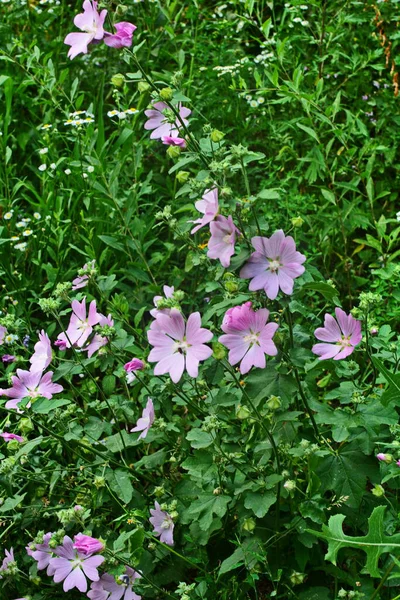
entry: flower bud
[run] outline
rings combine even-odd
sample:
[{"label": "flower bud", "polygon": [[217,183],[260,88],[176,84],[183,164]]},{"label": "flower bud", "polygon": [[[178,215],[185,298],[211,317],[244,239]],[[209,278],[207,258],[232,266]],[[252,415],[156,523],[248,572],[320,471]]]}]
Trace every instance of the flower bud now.
[{"label": "flower bud", "polygon": [[138,84],[138,89],[141,94],[142,94],[148,91],[151,85],[144,81],[140,81]]},{"label": "flower bud", "polygon": [[104,477],[98,476],[97,475],[94,479],[93,483],[96,488],[99,489],[103,487],[105,487],[106,482]]},{"label": "flower bud", "polygon": [[127,12],[129,10],[128,6],[124,5],[125,4],[118,3],[115,13],[116,16],[124,16]]},{"label": "flower bud", "polygon": [[304,220],[299,216],[292,218],[291,220],[293,227],[298,228],[302,227]]},{"label": "flower bud", "polygon": [[371,327],[369,334],[374,337],[378,335],[379,331],[377,327]]},{"label": "flower bud", "polygon": [[181,148],[179,146],[175,146],[172,145],[168,146],[166,153],[169,157],[173,159],[178,158],[181,152]]},{"label": "flower bud", "polygon": [[381,497],[385,495],[385,491],[383,487],[381,485],[377,484],[376,484],[372,490],[372,494],[377,497]]},{"label": "flower bud", "polygon": [[276,396],[271,396],[267,402],[266,403],[266,407],[267,405],[268,409],[273,411],[278,410],[281,406],[281,402],[280,397]]},{"label": "flower bud", "polygon": [[306,576],[305,574],[297,572],[294,571],[290,576],[289,578],[293,586],[294,585],[299,585],[303,583]]},{"label": "flower bud", "polygon": [[225,289],[230,293],[232,293],[237,292],[239,288],[238,284],[234,281],[226,281],[224,285]]},{"label": "flower bud", "polygon": [[217,360],[221,360],[226,357],[227,352],[225,346],[218,342],[214,342],[212,345],[213,353],[213,358]]},{"label": "flower bud", "polygon": [[390,454],[379,453],[376,457],[379,461],[384,462],[388,464],[392,462],[393,460],[393,456]]},{"label": "flower bud", "polygon": [[296,488],[296,482],[292,480],[287,480],[284,484],[283,486],[286,490],[290,492],[295,490]]},{"label": "flower bud", "polygon": [[215,129],[211,131],[210,136],[212,142],[217,143],[221,141],[224,138],[225,134],[220,131],[216,129]]},{"label": "flower bud", "polygon": [[176,178],[178,181],[178,182],[182,184],[185,183],[188,179],[190,175],[190,173],[186,171],[179,171],[176,176]]},{"label": "flower bud", "polygon": [[163,101],[168,101],[172,100],[173,95],[173,91],[170,87],[166,87],[166,88],[161,89],[159,93],[160,97]]},{"label": "flower bud", "polygon": [[239,405],[236,410],[236,417],[241,420],[249,419],[251,417],[251,413],[249,409],[245,406],[241,405]]},{"label": "flower bud", "polygon": [[243,529],[246,531],[251,532],[255,529],[256,525],[256,523],[254,519],[252,518],[248,518],[244,520],[243,525]]},{"label": "flower bud", "polygon": [[113,86],[118,87],[122,87],[125,81],[125,78],[123,74],[119,73],[116,74],[111,77],[111,82]]},{"label": "flower bud", "polygon": [[30,418],[26,417],[28,418],[24,418],[19,421],[19,429],[23,435],[27,435],[29,432],[33,431],[34,427],[32,422]]}]

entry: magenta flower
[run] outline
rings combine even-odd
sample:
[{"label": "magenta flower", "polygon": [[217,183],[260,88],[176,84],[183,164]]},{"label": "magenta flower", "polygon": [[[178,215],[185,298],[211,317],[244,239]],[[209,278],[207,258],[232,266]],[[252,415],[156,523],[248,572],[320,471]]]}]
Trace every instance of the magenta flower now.
[{"label": "magenta flower", "polygon": [[35,352],[30,359],[31,367],[31,372],[42,372],[48,367],[51,362],[52,358],[52,352],[51,343],[49,338],[47,334],[43,329],[39,335],[39,342],[36,343],[34,348]]},{"label": "magenta flower", "polygon": [[124,369],[127,373],[138,370],[143,370],[144,368],[144,362],[141,360],[137,358],[133,358],[132,360],[124,365]]},{"label": "magenta flower", "polygon": [[219,215],[210,224],[211,237],[208,243],[208,248],[207,257],[214,259],[219,259],[222,265],[226,268],[230,266],[230,259],[235,251],[235,247],[236,235],[241,233],[234,224],[231,215],[227,218],[223,216]]},{"label": "magenta flower", "polygon": [[142,412],[142,416],[138,420],[135,427],[129,431],[134,432],[140,431],[143,432],[139,435],[138,440],[146,437],[148,432],[152,425],[155,419],[155,414],[153,402],[149,397],[146,406]]},{"label": "magenta flower", "polygon": [[0,437],[1,437],[7,442],[15,440],[21,443],[25,440],[24,439],[23,437],[16,434],[5,432],[1,433],[0,432]]},{"label": "magenta flower", "polygon": [[204,215],[196,220],[187,222],[198,224],[191,230],[191,234],[196,233],[199,229],[213,221],[217,215],[219,210],[218,195],[218,190],[219,189],[215,188],[210,190],[206,190],[201,200],[200,200],[195,203],[195,208]]},{"label": "magenta flower", "polygon": [[86,297],[80,303],[76,300],[72,300],[72,314],[69,325],[65,333],[60,333],[57,339],[60,349],[70,348],[72,345],[81,347],[85,344],[93,330],[93,327],[101,321],[101,314],[98,313],[96,307],[96,301],[93,300],[90,304],[88,314],[86,316]]},{"label": "magenta flower", "polygon": [[103,551],[105,547],[103,543],[97,539],[80,533],[80,534],[74,536],[74,542],[73,547],[79,552],[87,556],[95,553],[99,553]]},{"label": "magenta flower", "polygon": [[241,361],[240,368],[240,372],[243,374],[247,373],[253,366],[260,368],[265,368],[266,364],[265,355],[274,356],[277,354],[277,349],[272,339],[278,327],[276,323],[267,323],[269,316],[269,312],[266,308],[255,311],[251,308],[252,302],[246,302],[245,304],[229,309],[226,313],[221,327],[225,334],[219,337],[219,342],[226,346],[230,350],[228,359],[230,364],[234,365]]},{"label": "magenta flower", "polygon": [[315,344],[312,349],[313,353],[319,356],[320,361],[332,358],[336,360],[344,359],[353,353],[354,349],[360,342],[362,338],[361,329],[361,322],[353,318],[351,314],[347,315],[343,310],[338,307],[335,309],[336,319],[328,314],[325,315],[324,326],[316,329],[314,333],[317,339],[323,342]]},{"label": "magenta flower", "polygon": [[7,354],[2,356],[2,362],[5,362],[3,363],[8,364],[13,362],[16,360],[16,356]]},{"label": "magenta flower", "polygon": [[132,44],[133,34],[137,27],[129,22],[119,22],[114,25],[116,32],[114,35],[105,31],[104,43],[108,46],[118,49],[125,47],[130,47]]},{"label": "magenta flower", "polygon": [[251,255],[249,260],[241,270],[240,277],[245,278],[251,278],[249,289],[252,291],[263,289],[269,299],[274,300],[277,296],[280,288],[285,294],[292,295],[294,279],[300,276],[305,270],[302,264],[306,259],[304,255],[296,251],[295,242],[291,236],[285,236],[283,230],[278,230],[270,238],[260,237],[253,237],[251,241],[256,251]]},{"label": "magenta flower", "polygon": [[[48,532],[43,536],[43,540],[42,544],[34,544],[34,549],[27,547],[26,548],[28,555],[32,557],[37,563],[37,569],[40,570],[47,568],[53,555],[53,550],[49,547],[49,542],[52,536],[52,532]],[[55,572],[50,568],[47,569],[47,575],[51,575]]]},{"label": "magenta flower", "polygon": [[154,528],[153,532],[156,537],[160,537],[160,541],[170,546],[174,546],[173,534],[174,524],[171,516],[166,512],[161,510],[159,503],[156,500],[155,505],[155,509],[149,509],[152,516],[149,520]]},{"label": "magenta flower", "polygon": [[81,53],[87,54],[88,50],[88,45],[95,40],[101,40],[104,36],[103,24],[108,10],[102,10],[100,14],[97,11],[97,1],[93,0],[86,0],[82,3],[84,12],[75,16],[74,21],[75,26],[84,33],[73,32],[67,35],[64,41],[65,44],[71,46],[68,52],[68,56],[71,60]]},{"label": "magenta flower", "polygon": [[[156,308],[151,310],[150,313],[154,318],[156,318],[158,314],[165,314],[169,315],[171,309],[159,309],[157,308],[157,304],[159,301],[165,299],[161,296],[158,295],[153,298],[153,302]],[[172,287],[165,285],[163,288],[165,298],[168,299],[172,298],[174,293],[174,289],[173,285]]]},{"label": "magenta flower", "polygon": [[3,326],[0,325],[0,345],[2,345],[4,341],[4,339],[7,333],[7,329]]},{"label": "magenta flower", "polygon": [[25,370],[17,369],[16,376],[12,376],[12,387],[5,390],[0,390],[0,395],[7,396],[12,399],[6,403],[5,407],[14,409],[18,407],[19,402],[24,398],[28,397],[32,399],[40,397],[51,399],[53,395],[63,391],[63,387],[52,382],[53,371],[48,372],[44,375],[40,372],[33,373]]},{"label": "magenta flower", "polygon": [[95,265],[96,261],[93,260],[87,263],[82,267],[82,271],[88,272],[79,276],[72,281],[72,290],[75,291],[84,287],[88,284],[89,278],[92,273],[95,269]]},{"label": "magenta flower", "polygon": [[149,342],[154,346],[149,355],[148,361],[158,363],[154,369],[154,375],[160,375],[169,373],[173,382],[177,383],[181,378],[185,368],[190,376],[197,378],[199,362],[205,360],[211,356],[213,350],[204,344],[213,338],[212,332],[201,327],[201,318],[198,312],[190,314],[186,324],[180,310],[172,308],[169,316],[158,313],[156,321],[157,327],[149,330],[147,334]]},{"label": "magenta flower", "polygon": [[163,144],[171,146],[177,146],[183,148],[185,148],[187,144],[186,145],[186,140],[183,138],[168,136],[162,136],[161,140]]},{"label": "magenta flower", "polygon": [[153,105],[153,108],[145,111],[145,115],[149,118],[143,127],[147,130],[153,130],[150,136],[151,139],[160,139],[165,136],[174,137],[179,137],[179,128],[182,127],[182,121],[186,127],[188,123],[186,118],[191,114],[191,110],[179,104],[176,108],[179,112],[181,120],[173,116],[174,120],[171,124],[169,121],[168,112],[164,115],[164,111],[171,111],[165,102],[158,102]]},{"label": "magenta flower", "polygon": [[[109,338],[105,336],[100,335],[99,333],[95,333],[89,344],[82,349],[88,352],[88,356],[89,358],[98,350],[109,342]],[[101,326],[105,326],[114,327],[114,321],[110,313],[107,317],[99,313],[98,314],[100,318],[98,324]]]},{"label": "magenta flower", "polygon": [[2,562],[2,564],[0,568],[0,579],[2,579],[1,571],[2,572],[7,571],[10,564],[15,562],[13,551],[13,550],[12,546],[9,551],[5,548],[5,557]]},{"label": "magenta flower", "polygon": [[103,574],[98,582],[92,583],[90,592],[86,595],[92,600],[141,600],[141,597],[133,591],[132,587],[136,579],[141,578],[141,575],[129,567],[125,567],[125,574],[120,575],[117,582],[114,577],[107,573]]},{"label": "magenta flower", "polygon": [[54,577],[54,582],[57,583],[64,581],[63,586],[64,591],[66,592],[76,587],[79,591],[83,593],[87,591],[87,582],[86,577],[92,581],[97,581],[100,579],[97,569],[105,560],[103,556],[97,555],[88,555],[78,552],[74,547],[72,539],[68,536],[64,536],[63,545],[56,548],[54,553],[59,557],[50,559],[49,566],[53,569]]}]

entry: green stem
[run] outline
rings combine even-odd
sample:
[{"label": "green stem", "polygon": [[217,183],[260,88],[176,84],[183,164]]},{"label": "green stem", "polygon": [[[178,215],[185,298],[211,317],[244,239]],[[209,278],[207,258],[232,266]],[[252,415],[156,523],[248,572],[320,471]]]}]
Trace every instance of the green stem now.
[{"label": "green stem", "polygon": [[370,600],[374,600],[378,595],[379,591],[381,590],[389,576],[395,565],[395,564],[394,560],[388,567],[385,572],[378,586],[372,595],[370,599]]}]

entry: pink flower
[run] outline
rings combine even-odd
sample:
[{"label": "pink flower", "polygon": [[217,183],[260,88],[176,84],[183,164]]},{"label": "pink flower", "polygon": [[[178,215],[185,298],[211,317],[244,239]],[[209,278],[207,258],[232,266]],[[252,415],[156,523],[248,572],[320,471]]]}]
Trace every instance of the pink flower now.
[{"label": "pink flower", "polygon": [[83,271],[88,272],[79,276],[72,281],[72,290],[75,291],[84,287],[88,284],[90,276],[95,269],[95,265],[96,261],[92,260],[84,265],[81,272]]},{"label": "pink flower", "polygon": [[2,362],[5,362],[3,363],[8,364],[14,362],[16,359],[17,358],[13,355],[6,354],[2,356]]},{"label": "pink flower", "polygon": [[30,359],[31,367],[31,371],[34,372],[44,371],[48,367],[51,362],[52,358],[52,352],[51,343],[49,338],[47,334],[43,329],[39,335],[39,342],[36,343],[34,348],[35,352]]},{"label": "pink flower", "polygon": [[2,345],[4,341],[4,337],[5,337],[7,333],[7,329],[3,326],[0,325],[0,345]]},{"label": "pink flower", "polygon": [[86,297],[80,303],[76,300],[72,300],[72,314],[68,328],[65,333],[59,334],[57,340],[63,344],[56,344],[62,349],[71,347],[71,345],[81,347],[85,344],[93,330],[93,327],[101,321],[101,315],[97,312],[96,305],[96,301],[91,301],[89,308],[88,315],[86,315]]},{"label": "pink flower", "polygon": [[[53,556],[53,550],[49,547],[49,542],[52,536],[52,532],[48,532],[43,536],[43,540],[42,544],[34,544],[34,551],[29,546],[26,548],[27,552],[37,563],[37,569],[40,570],[44,569],[49,566],[50,561]],[[52,569],[49,568],[47,571],[47,575],[53,575]]]},{"label": "pink flower", "polygon": [[10,564],[15,562],[13,551],[13,550],[12,546],[9,551],[5,548],[5,557],[2,562],[2,564],[0,568],[0,579],[2,579],[1,571],[2,572],[7,571]]},{"label": "pink flower", "polygon": [[80,533],[80,534],[74,536],[74,542],[73,547],[79,552],[85,555],[90,555],[95,553],[99,553],[103,551],[105,547],[101,541],[97,539]]},{"label": "pink flower", "polygon": [[253,237],[251,241],[256,251],[251,256],[246,265],[241,269],[240,277],[245,278],[251,278],[249,289],[252,291],[263,289],[269,299],[274,300],[277,296],[280,288],[285,294],[292,295],[294,279],[300,276],[305,270],[302,264],[306,259],[304,255],[296,251],[295,242],[291,236],[285,236],[283,230],[278,230],[270,238],[260,237]]},{"label": "pink flower", "polygon": [[124,369],[127,373],[138,370],[143,370],[144,368],[144,362],[138,358],[134,358],[129,362],[124,365]]},{"label": "pink flower", "polygon": [[266,309],[261,309],[257,311],[253,311],[251,301],[244,304],[230,309],[226,312],[222,325],[222,329],[226,334],[219,337],[219,341],[229,349],[229,361],[232,366],[241,361],[240,368],[240,372],[243,374],[247,373],[253,366],[260,368],[265,368],[266,364],[265,355],[274,356],[277,354],[277,349],[272,339],[278,327],[277,323],[267,323],[269,316],[269,311]]},{"label": "pink flower", "polygon": [[[156,318],[158,314],[169,314],[171,309],[159,309],[158,310],[157,305],[159,301],[165,299],[161,296],[156,295],[153,299],[153,302],[156,308],[151,310],[150,313],[154,318]],[[168,299],[172,298],[174,293],[174,287],[172,287],[165,285],[163,288],[165,298]]]},{"label": "pink flower", "polygon": [[152,516],[149,520],[154,528],[153,532],[156,537],[160,537],[160,541],[170,546],[174,545],[173,537],[173,533],[174,525],[172,518],[167,512],[161,510],[159,503],[156,500],[155,505],[155,509],[149,509]]},{"label": "pink flower", "polygon": [[24,398],[28,397],[33,399],[39,397],[51,399],[53,395],[63,391],[63,387],[52,382],[53,371],[48,372],[44,375],[40,372],[33,373],[25,370],[17,369],[16,374],[18,375],[12,377],[12,387],[5,390],[1,390],[0,395],[7,396],[12,399],[6,403],[5,408],[18,408],[19,402]]},{"label": "pink flower", "polygon": [[195,203],[195,208],[204,216],[194,221],[189,221],[187,222],[198,224],[191,230],[191,234],[196,233],[199,229],[213,221],[217,215],[219,210],[218,197],[218,190],[219,189],[215,188],[211,190],[206,190],[201,200],[200,200]]},{"label": "pink flower", "polygon": [[[98,350],[109,342],[109,339],[105,336],[100,335],[99,333],[95,333],[89,344],[82,349],[88,352],[88,356],[89,358]],[[100,318],[98,324],[101,326],[107,326],[112,327],[114,326],[114,322],[110,313],[107,317],[99,313],[98,314]]]},{"label": "pink flower", "polygon": [[130,47],[132,44],[133,33],[137,28],[136,26],[128,22],[119,22],[114,25],[116,30],[116,34],[111,34],[105,31],[104,43],[109,46],[118,49],[125,47]]},{"label": "pink flower", "polygon": [[91,589],[87,595],[92,600],[141,600],[141,597],[133,591],[132,587],[136,579],[141,578],[141,575],[129,567],[125,567],[125,574],[118,576],[118,583],[114,577],[107,573],[103,574],[99,581],[91,584]]},{"label": "pink flower", "polygon": [[97,569],[105,560],[103,556],[97,555],[88,555],[78,552],[74,547],[72,539],[68,536],[64,536],[63,545],[56,548],[54,553],[59,557],[50,559],[49,565],[53,570],[54,578],[54,582],[57,583],[64,581],[63,586],[65,593],[75,587],[84,594],[87,590],[87,582],[86,577],[92,581],[99,581],[99,575]]},{"label": "pink flower", "polygon": [[146,437],[148,432],[152,425],[155,419],[155,414],[153,402],[149,397],[146,406],[142,412],[142,416],[138,420],[135,427],[129,431],[134,432],[140,431],[143,432],[139,435],[138,440]]},{"label": "pink flower", "polygon": [[145,111],[145,115],[149,118],[143,127],[147,130],[153,130],[150,136],[151,139],[160,139],[165,136],[174,137],[178,137],[179,129],[182,126],[181,119],[186,127],[188,123],[186,118],[191,114],[191,110],[185,107],[182,107],[180,104],[176,107],[179,112],[181,120],[176,117],[172,123],[170,123],[163,111],[169,111],[171,112],[167,105],[163,102],[158,102],[154,104],[153,108]]},{"label": "pink flower", "polygon": [[171,146],[177,146],[183,148],[185,148],[187,144],[185,139],[177,137],[166,136],[162,136],[161,140],[163,144]]},{"label": "pink flower", "polygon": [[148,361],[158,363],[154,369],[154,375],[169,373],[173,382],[177,383],[181,378],[185,368],[191,377],[197,377],[199,362],[205,360],[211,356],[213,350],[204,344],[210,341],[214,335],[210,331],[201,327],[201,320],[200,313],[191,313],[186,324],[180,310],[172,308],[169,316],[158,313],[156,321],[157,327],[148,331],[148,340],[155,347],[151,350]]},{"label": "pink flower", "polygon": [[236,234],[241,234],[234,224],[231,215],[227,218],[223,216],[219,215],[210,224],[211,237],[208,243],[208,248],[207,257],[214,259],[219,259],[222,265],[226,268],[230,266],[230,259],[235,251]]},{"label": "pink flower", "polygon": [[324,326],[316,329],[314,333],[317,339],[323,342],[314,345],[312,351],[323,360],[334,358],[334,360],[339,360],[344,359],[353,353],[354,349],[360,342],[362,338],[361,329],[361,322],[353,318],[351,314],[347,315],[343,310],[337,307],[335,310],[336,319],[328,314],[325,315]]},{"label": "pink flower", "polygon": [[24,439],[23,437],[16,434],[5,432],[1,433],[0,432],[0,437],[1,437],[7,442],[14,440],[15,440],[21,443],[25,440]]},{"label": "pink flower", "polygon": [[100,14],[97,11],[97,1],[93,0],[84,0],[83,7],[84,12],[75,16],[74,21],[75,26],[85,33],[72,32],[66,36],[64,43],[72,47],[68,50],[68,56],[71,60],[81,53],[87,53],[89,44],[94,40],[101,40],[104,36],[103,24],[108,10],[102,10]]}]

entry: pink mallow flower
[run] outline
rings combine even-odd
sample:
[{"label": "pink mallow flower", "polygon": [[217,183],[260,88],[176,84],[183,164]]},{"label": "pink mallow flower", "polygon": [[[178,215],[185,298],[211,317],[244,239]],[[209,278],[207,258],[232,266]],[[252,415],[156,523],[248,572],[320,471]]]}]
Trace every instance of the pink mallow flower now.
[{"label": "pink mallow flower", "polygon": [[47,575],[51,576],[55,572],[49,567],[50,559],[54,556],[53,551],[49,546],[49,542],[52,536],[52,532],[47,532],[43,537],[42,544],[32,544],[32,547],[28,546],[26,548],[27,554],[33,558],[37,563],[37,569],[40,570],[47,568]]},{"label": "pink mallow flower", "polygon": [[179,104],[176,108],[179,112],[181,120],[177,116],[174,122],[170,123],[168,118],[163,111],[171,111],[165,102],[158,102],[153,105],[153,108],[145,111],[145,115],[149,117],[144,126],[145,130],[152,130],[150,137],[152,139],[160,139],[165,136],[174,137],[174,138],[179,137],[179,128],[182,127],[182,121],[187,126],[189,121],[185,118],[191,114],[191,110]]},{"label": "pink mallow flower", "polygon": [[158,314],[156,320],[157,327],[149,330],[147,334],[149,342],[154,347],[151,351],[148,358],[149,362],[158,362],[153,371],[155,375],[161,375],[169,373],[173,382],[177,383],[181,378],[185,368],[190,376],[197,378],[199,362],[208,359],[212,354],[212,349],[204,344],[213,338],[212,332],[201,327],[201,318],[198,312],[190,314],[186,324],[181,312],[173,307],[169,316],[162,314]]},{"label": "pink mallow flower", "polygon": [[347,315],[343,310],[338,307],[335,309],[336,319],[328,314],[325,315],[324,326],[316,329],[314,333],[316,338],[324,343],[318,343],[313,346],[312,350],[314,354],[318,355],[320,360],[324,360],[332,358],[336,360],[344,359],[353,353],[354,349],[360,342],[362,338],[361,329],[361,322],[353,318],[351,314]]},{"label": "pink mallow flower", "polygon": [[183,148],[185,148],[187,144],[186,145],[186,140],[183,138],[168,136],[162,136],[161,140],[163,144],[171,146],[177,146]]},{"label": "pink mallow flower", "polygon": [[378,460],[384,462],[388,464],[392,462],[393,460],[393,458],[391,454],[378,453],[376,457]]},{"label": "pink mallow flower", "polygon": [[140,431],[141,433],[138,438],[138,440],[146,437],[148,432],[152,425],[155,419],[155,414],[153,402],[149,397],[146,406],[142,412],[142,416],[138,420],[135,427],[130,430],[132,432],[136,432]]},{"label": "pink mallow flower", "polygon": [[2,562],[2,564],[0,567],[0,579],[2,579],[1,571],[2,572],[6,572],[11,564],[11,563],[15,563],[13,548],[11,547],[9,551],[5,548],[5,557]]},{"label": "pink mallow flower", "polygon": [[188,221],[191,223],[198,224],[191,230],[191,234],[195,233],[201,228],[210,223],[215,219],[217,215],[219,210],[218,195],[218,190],[219,189],[215,188],[210,190],[206,190],[201,200],[200,200],[195,203],[195,208],[204,215],[200,218],[193,221]]},{"label": "pink mallow flower", "polygon": [[72,539],[68,536],[64,536],[63,545],[56,548],[55,551],[57,558],[52,558],[49,563],[54,575],[54,582],[57,583],[64,581],[63,585],[64,593],[76,587],[80,592],[85,593],[87,590],[87,582],[86,577],[92,581],[97,581],[100,579],[97,569],[105,560],[103,556],[97,555],[87,555],[76,550]]},{"label": "pink mallow flower", "polygon": [[241,361],[240,368],[240,372],[243,374],[247,373],[253,366],[260,368],[265,368],[266,364],[265,355],[274,356],[277,354],[277,349],[272,339],[278,327],[277,323],[267,323],[269,316],[269,312],[267,309],[253,310],[251,301],[244,304],[230,309],[226,313],[221,327],[225,334],[219,337],[219,342],[226,346],[230,350],[228,359],[230,364],[234,365]]},{"label": "pink mallow flower", "polygon": [[39,335],[39,342],[36,343],[34,348],[35,352],[30,359],[31,367],[31,371],[34,372],[44,371],[48,367],[51,362],[52,358],[52,352],[51,343],[49,338],[47,334],[43,329]]},{"label": "pink mallow flower", "polygon": [[101,317],[96,308],[96,301],[93,300],[90,304],[88,314],[86,316],[86,297],[80,302],[73,300],[72,303],[72,314],[69,325],[65,333],[64,332],[59,335],[57,339],[60,349],[70,348],[71,345],[81,347],[85,344],[92,332],[95,325],[99,324]]},{"label": "pink mallow flower", "polygon": [[86,272],[76,278],[72,281],[72,290],[75,291],[84,287],[88,284],[90,276],[95,269],[96,260],[93,260],[87,263],[82,267],[82,271]]},{"label": "pink mallow flower", "polygon": [[129,567],[125,567],[125,573],[118,577],[118,581],[111,575],[107,573],[103,574],[98,582],[92,583],[91,588],[87,595],[92,600],[141,600],[141,596],[135,593],[132,587],[136,579],[141,578],[141,575]]},{"label": "pink mallow flower", "polygon": [[138,28],[136,26],[128,22],[119,22],[114,25],[116,32],[114,35],[105,31],[104,43],[108,46],[118,49],[125,47],[129,47],[132,45],[133,35],[134,31]]},{"label": "pink mallow flower", "polygon": [[[150,311],[150,315],[156,318],[158,314],[165,314],[169,315],[171,309],[159,309],[158,310],[157,305],[159,301],[164,299],[164,297],[158,295],[153,298],[153,303],[156,308]],[[175,291],[173,286],[170,286],[164,285],[163,288],[164,295],[166,299],[169,299],[173,297],[174,291]]]},{"label": "pink mallow flower", "polygon": [[90,536],[86,535],[80,533],[74,536],[74,542],[73,547],[79,552],[86,555],[90,555],[95,553],[99,553],[103,551],[105,547],[103,543],[99,540]]},{"label": "pink mallow flower", "polygon": [[174,546],[173,534],[174,524],[171,516],[166,512],[161,510],[159,503],[156,500],[155,505],[155,509],[149,509],[152,516],[149,520],[154,528],[153,532],[156,537],[160,537],[160,541],[170,546]]},{"label": "pink mallow flower", "polygon": [[230,264],[230,260],[235,251],[236,236],[241,233],[236,227],[231,216],[226,217],[219,215],[210,224],[211,237],[208,243],[208,249],[207,256],[212,259],[219,259],[223,267],[227,268]]},{"label": "pink mallow flower", "polygon": [[297,251],[294,240],[291,236],[286,236],[282,230],[278,230],[270,238],[260,237],[257,236],[252,238],[252,244],[256,251],[251,255],[249,260],[241,270],[240,275],[241,278],[250,278],[249,290],[254,291],[263,289],[269,299],[274,300],[277,296],[280,288],[285,294],[292,295],[293,289],[294,279],[302,275],[305,269],[301,264],[305,262],[306,257]]},{"label": "pink mallow flower", "polygon": [[133,358],[133,359],[124,365],[124,369],[127,373],[138,370],[143,370],[145,366],[143,361],[137,358]]},{"label": "pink mallow flower", "polygon": [[21,443],[24,442],[24,438],[23,437],[16,434],[5,432],[1,433],[0,432],[0,437],[1,437],[7,442],[15,440],[16,441]]},{"label": "pink mallow flower", "polygon": [[107,10],[103,9],[99,15],[97,9],[97,1],[93,0],[84,0],[83,7],[84,12],[75,16],[74,21],[75,26],[84,33],[75,32],[68,34],[63,42],[71,47],[68,52],[68,56],[71,60],[81,53],[87,54],[88,50],[88,45],[95,40],[101,40],[104,36],[104,31],[103,26],[105,18],[107,14]]},{"label": "pink mallow flower", "polygon": [[12,377],[12,387],[5,390],[0,390],[0,395],[7,396],[12,399],[6,403],[5,407],[14,409],[18,408],[18,405],[21,400],[28,397],[32,399],[40,397],[51,399],[53,395],[63,391],[63,386],[52,382],[53,372],[49,371],[44,376],[42,372],[34,372],[18,369],[17,368],[16,375]]},{"label": "pink mallow flower", "polygon": [[[105,336],[100,335],[99,333],[95,333],[89,344],[82,349],[87,352],[89,358],[98,350],[109,342],[109,338]],[[107,317],[99,313],[100,319],[98,324],[101,326],[105,326],[114,327],[114,321],[110,313]]]}]

